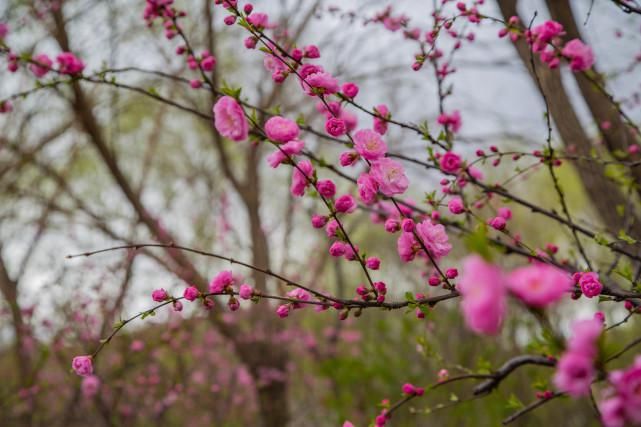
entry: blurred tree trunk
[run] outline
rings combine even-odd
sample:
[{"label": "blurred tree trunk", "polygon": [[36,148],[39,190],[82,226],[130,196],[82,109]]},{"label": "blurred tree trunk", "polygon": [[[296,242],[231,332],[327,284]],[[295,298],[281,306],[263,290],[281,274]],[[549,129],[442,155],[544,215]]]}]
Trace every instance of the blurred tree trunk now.
[{"label": "blurred tree trunk", "polygon": [[[616,150],[627,152],[628,147],[635,142],[634,130],[626,124],[615,106],[602,91],[597,88],[592,81],[582,73],[572,73],[594,120],[600,127],[608,148],[612,153]],[[562,24],[566,33],[563,40],[582,39],[570,5],[568,0],[546,0],[552,18]],[[641,184],[641,168],[631,168],[631,172],[637,182]],[[605,84],[595,64],[592,68],[600,85],[605,88]],[[609,122],[610,127],[604,128],[600,125],[604,122]],[[638,158],[640,154],[635,154],[633,158]],[[641,186],[637,189],[641,193]]]},{"label": "blurred tree trunk", "polygon": [[[538,86],[536,80],[537,74],[541,85],[541,89],[547,99],[551,116],[566,148],[574,148],[578,156],[590,157],[593,146],[593,141],[583,128],[581,123],[562,82],[560,70],[556,69],[552,70],[540,61],[535,54],[533,59],[529,46],[523,38],[519,38],[514,44],[522,63],[528,70],[534,84]],[[576,166],[584,187],[603,223],[608,230],[615,235],[624,228],[623,219],[617,211],[616,206],[627,206],[628,201],[617,184],[606,178],[604,166],[596,162],[586,161],[577,161]],[[594,105],[590,108],[601,111],[607,111],[607,117],[618,116],[618,113],[614,112],[608,107],[609,101],[602,96],[594,95],[594,90],[584,82],[586,102]],[[517,0],[497,0],[503,16],[506,21],[512,16],[518,16],[517,5]],[[633,211],[628,213],[634,217],[628,233],[637,239],[641,239],[641,224]],[[532,61],[535,65],[536,71],[532,68]],[[528,22],[522,18],[520,22]]]},{"label": "blurred tree trunk", "polygon": [[27,354],[23,351],[24,341],[24,329],[25,327],[20,307],[18,303],[18,286],[17,282],[11,279],[7,270],[3,259],[0,252],[0,292],[9,305],[15,337],[14,353],[19,372],[18,384],[22,387],[28,386],[29,378],[31,369],[30,366],[30,360]]}]

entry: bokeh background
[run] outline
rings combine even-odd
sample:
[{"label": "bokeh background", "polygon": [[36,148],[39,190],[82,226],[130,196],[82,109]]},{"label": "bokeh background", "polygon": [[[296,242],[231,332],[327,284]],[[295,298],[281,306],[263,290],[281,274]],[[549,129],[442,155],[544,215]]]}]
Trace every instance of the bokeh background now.
[{"label": "bokeh background", "polygon": [[[366,310],[360,317],[339,321],[334,311],[299,310],[287,319],[278,319],[269,303],[231,313],[222,306],[209,312],[188,303],[181,314],[166,310],[127,326],[102,352],[95,366],[102,385],[96,396],[86,397],[69,365],[73,355],[91,353],[117,320],[152,307],[151,290],[161,287],[180,295],[187,281],[205,279],[229,267],[252,283],[263,280],[270,290],[283,291],[282,285],[225,263],[187,253],[180,258],[162,249],[111,252],[87,258],[65,259],[70,254],[136,242],[168,241],[257,263],[313,287],[349,297],[364,278],[356,266],[331,259],[324,234],[311,228],[308,218],[320,208],[314,198],[293,199],[288,192],[291,169],[270,169],[265,160],[269,148],[255,149],[218,138],[210,122],[133,91],[84,82],[39,91],[14,102],[14,111],[0,118],[0,425],[221,426],[261,425],[338,426],[347,418],[359,427],[374,419],[381,399],[399,399],[401,383],[431,384],[443,368],[455,373],[485,372],[525,349],[540,350],[539,325],[518,306],[500,337],[482,341],[465,329],[456,303],[442,303],[420,321],[413,312]],[[194,74],[174,52],[178,42],[165,40],[160,27],[148,28],[142,18],[144,0],[66,0],[62,2],[2,0],[0,20],[11,24],[8,44],[18,52],[55,54],[69,48],[87,63],[86,73],[118,68],[115,81],[155,93],[209,115],[213,102],[209,93],[151,72],[194,78]],[[359,102],[367,107],[385,102],[398,120],[435,124],[439,109],[434,74],[410,70],[416,45],[378,25],[363,22],[388,5],[388,1],[258,0],[254,6],[290,32],[302,44],[315,43],[322,52],[320,63],[341,80],[360,84]],[[506,150],[530,151],[544,146],[546,132],[543,101],[510,41],[496,37],[500,25],[460,28],[476,37],[456,54],[447,108],[461,110],[463,123],[456,150],[470,159],[476,149],[496,145]],[[262,65],[262,54],[242,48],[243,30],[223,25],[221,12],[210,0],[176,1],[188,14],[183,26],[195,50],[209,49],[217,56],[216,82],[241,89],[249,102],[292,118],[302,114],[310,125],[323,129],[313,100],[303,95],[294,81],[275,86]],[[390,425],[494,426],[549,385],[549,368],[523,368],[489,397],[470,401],[471,385],[465,382],[436,390],[397,413]],[[583,37],[593,47],[599,68],[608,76],[608,87],[634,119],[639,119],[641,18],[623,13],[609,1],[571,1]],[[347,226],[359,246],[385,260],[379,278],[387,283],[391,300],[403,299],[406,292],[430,292],[420,266],[399,263],[394,237],[371,225],[368,212],[350,216]],[[519,420],[516,425],[598,426],[588,402],[562,398]],[[552,242],[571,257],[572,238],[566,230],[515,206],[512,227],[537,248]],[[570,207],[582,223],[599,227],[598,207],[587,197],[577,172],[569,164],[559,169]],[[534,167],[509,183],[514,191],[548,208],[559,208],[545,171]],[[417,157],[426,156],[426,141],[393,126],[385,139],[394,151]],[[439,175],[409,164],[410,198],[420,204],[427,193],[439,189]],[[563,80],[584,128],[598,146],[600,136],[575,83],[564,71]],[[415,25],[429,29],[432,1],[394,1],[394,12],[407,14]],[[0,70],[0,99],[37,85],[29,72],[8,73]],[[555,308],[550,316],[562,331],[573,317],[596,310],[598,301],[588,300]],[[317,155],[335,163],[341,148],[306,133],[304,140]],[[542,22],[549,15],[543,1],[519,1],[520,14]],[[511,163],[496,168],[481,166],[487,178],[502,182],[516,173]],[[454,249],[446,264],[455,267],[467,251],[464,240],[452,235]],[[625,317],[624,310],[598,305],[615,321]],[[482,10],[486,15],[501,16],[495,1],[487,1]],[[523,260],[499,255],[502,266],[522,265]],[[594,245],[590,255],[608,260],[612,255]],[[635,332],[630,327],[612,338],[613,345]],[[372,119],[359,113],[360,125],[366,128]]]}]

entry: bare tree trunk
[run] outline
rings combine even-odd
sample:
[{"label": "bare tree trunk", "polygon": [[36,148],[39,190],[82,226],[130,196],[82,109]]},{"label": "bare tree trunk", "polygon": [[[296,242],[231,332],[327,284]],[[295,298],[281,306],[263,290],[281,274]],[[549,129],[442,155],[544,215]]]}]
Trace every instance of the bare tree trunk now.
[{"label": "bare tree trunk", "polygon": [[[582,73],[572,73],[577,82],[582,95],[595,121],[600,127],[608,148],[612,153],[616,150],[627,152],[628,147],[634,143],[633,130],[625,123],[616,107],[601,90],[596,87],[592,81]],[[566,32],[565,40],[582,39],[568,0],[547,0],[547,4],[553,19],[562,24]],[[631,173],[637,182],[641,184],[641,168],[631,168]],[[592,68],[600,85],[605,88],[605,83],[600,77],[597,67]],[[610,126],[602,127],[603,122],[608,122]],[[639,154],[635,154],[633,158],[638,158]],[[641,195],[641,186],[638,190]]]}]

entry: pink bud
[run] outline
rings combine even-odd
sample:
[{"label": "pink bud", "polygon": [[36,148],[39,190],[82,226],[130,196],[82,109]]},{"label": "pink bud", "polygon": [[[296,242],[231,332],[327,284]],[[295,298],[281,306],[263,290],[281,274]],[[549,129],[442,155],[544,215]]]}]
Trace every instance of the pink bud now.
[{"label": "pink bud", "polygon": [[505,229],[506,223],[505,219],[500,216],[496,216],[498,217],[493,218],[489,221],[489,225],[493,228],[500,231],[501,230]]},{"label": "pink bud", "polygon": [[277,309],[276,312],[279,317],[282,318],[288,317],[290,309],[289,306],[289,304],[282,304],[284,305],[280,305]]},{"label": "pink bud", "polygon": [[336,241],[330,246],[329,251],[330,255],[337,257],[343,256],[346,252],[345,243],[338,241]]},{"label": "pink bud", "polygon": [[448,279],[453,279],[457,277],[458,275],[458,270],[455,268],[450,268],[448,269],[447,269],[445,274]]},{"label": "pink bud", "polygon": [[415,225],[414,221],[410,218],[404,218],[401,223],[401,228],[406,232],[411,232],[414,230],[415,226]]},{"label": "pink bud", "polygon": [[239,295],[241,299],[248,300],[252,298],[253,294],[253,290],[251,286],[247,284],[242,284],[239,291]]},{"label": "pink bud", "polygon": [[163,288],[155,290],[152,293],[152,299],[157,302],[161,302],[166,300],[168,298],[168,294]]},{"label": "pink bud", "polygon": [[321,228],[325,226],[328,220],[329,219],[325,216],[314,214],[312,217],[312,226],[315,228]]},{"label": "pink bud", "polygon": [[370,257],[365,261],[367,268],[368,268],[372,270],[378,270],[381,262],[379,258],[375,257]]},{"label": "pink bud", "polygon": [[194,286],[189,286],[191,287],[186,288],[183,294],[184,298],[189,301],[193,301],[199,297],[200,293],[198,289]]}]

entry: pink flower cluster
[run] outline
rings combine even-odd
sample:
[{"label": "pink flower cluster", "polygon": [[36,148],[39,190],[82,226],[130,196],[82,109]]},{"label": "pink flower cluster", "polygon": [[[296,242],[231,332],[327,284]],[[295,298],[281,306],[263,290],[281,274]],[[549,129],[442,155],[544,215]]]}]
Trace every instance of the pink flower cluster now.
[{"label": "pink flower cluster", "polygon": [[599,409],[601,413],[603,424],[607,427],[623,427],[627,425],[641,425],[641,356],[637,356],[633,364],[628,369],[614,371],[609,374],[608,379],[610,387],[605,393],[608,397],[599,403]]},{"label": "pink flower cluster", "polygon": [[413,260],[416,255],[426,256],[423,246],[427,249],[431,257],[437,260],[445,256],[451,251],[452,247],[445,231],[445,227],[441,224],[435,224],[430,219],[426,219],[420,223],[416,224],[412,231],[411,225],[405,225],[404,230],[397,241],[397,250],[402,261],[409,262]]},{"label": "pink flower cluster", "polygon": [[457,109],[451,113],[443,113],[438,116],[437,121],[440,124],[446,127],[450,132],[456,133],[459,131],[462,124],[461,116],[459,111]]},{"label": "pink flower cluster", "polygon": [[562,54],[570,61],[570,67],[573,72],[590,70],[594,63],[594,55],[591,47],[585,44],[580,39],[573,39],[565,44],[562,50]]},{"label": "pink flower cluster", "polygon": [[56,57],[56,61],[58,62],[59,66],[58,71],[62,74],[75,75],[81,73],[85,67],[84,63],[71,52],[63,52]]},{"label": "pink flower cluster", "polygon": [[576,72],[589,70],[594,63],[594,56],[591,47],[585,44],[580,39],[574,39],[566,43],[563,47],[561,38],[565,33],[562,25],[555,21],[550,20],[532,28],[531,31],[526,31],[526,39],[532,47],[532,51],[539,54],[540,59],[551,68],[557,68],[560,63],[560,56],[557,50],[560,50],[562,56],[569,60],[571,70]]},{"label": "pink flower cluster", "polygon": [[[70,75],[76,75],[82,73],[85,67],[83,61],[70,52],[63,52],[56,57],[56,61],[58,64],[57,70],[53,68],[53,61],[45,54],[36,55],[32,60],[28,68],[37,78],[43,78],[49,71],[54,70],[61,74]],[[8,70],[11,72],[16,72],[19,67],[20,58],[14,53],[9,53],[8,58]]]},{"label": "pink flower cluster", "polygon": [[147,26],[151,27],[156,19],[161,19],[165,31],[164,34],[167,39],[173,39],[178,33],[179,27],[178,29],[177,19],[186,16],[185,11],[177,11],[173,6],[174,0],[147,0],[143,14],[143,18],[146,22]]},{"label": "pink flower cluster", "polygon": [[579,397],[589,395],[591,385],[596,376],[596,371],[594,367],[595,361],[598,356],[598,340],[603,330],[603,321],[597,316],[591,319],[576,321],[572,327],[572,336],[568,342],[566,350],[558,362],[554,378],[554,382],[557,388],[573,397]]},{"label": "pink flower cluster", "polygon": [[551,265],[536,263],[529,266],[518,268],[511,272],[506,274],[498,267],[483,260],[480,256],[475,255],[465,259],[463,263],[463,271],[457,287],[463,297],[461,306],[466,323],[473,332],[491,335],[497,334],[500,330],[506,309],[506,297],[508,291],[529,306],[537,308],[543,308],[559,300],[571,290],[573,282],[569,274]]},{"label": "pink flower cluster", "polygon": [[603,288],[603,286],[600,282],[598,273],[592,272],[578,272],[573,276],[575,283],[578,283],[582,292],[587,298],[591,298],[600,295]]}]

